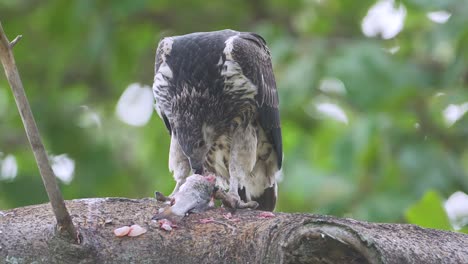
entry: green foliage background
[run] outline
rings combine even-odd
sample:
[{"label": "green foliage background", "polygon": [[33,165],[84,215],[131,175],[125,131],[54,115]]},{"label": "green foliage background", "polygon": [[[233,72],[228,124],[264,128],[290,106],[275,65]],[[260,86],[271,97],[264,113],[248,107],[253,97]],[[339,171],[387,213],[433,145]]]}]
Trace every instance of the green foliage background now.
[{"label": "green foliage background", "polygon": [[[152,85],[155,49],[160,37],[228,28],[259,33],[266,39],[272,52],[274,67],[280,94],[285,157],[282,182],[279,186],[279,211],[324,213],[373,221],[402,222],[407,208],[420,199],[427,190],[433,189],[445,197],[458,190],[468,192],[468,114],[451,126],[445,124],[442,113],[449,104],[460,104],[468,101],[468,4],[467,0],[402,1],[407,11],[404,29],[394,39],[368,38],[361,32],[361,22],[374,1],[337,0],[209,1],[136,0],[104,1],[86,0],[54,1],[0,0],[0,18],[9,39],[21,33],[24,37],[14,49],[17,64],[47,150],[52,154],[67,153],[76,163],[75,177],[70,185],[60,185],[66,199],[108,196],[124,196],[136,198],[151,196],[156,189],[169,193],[175,185],[167,167],[169,136],[156,114],[145,127],[131,127],[118,120],[115,115],[116,102],[126,87],[135,82]],[[0,209],[47,202],[46,196],[9,87],[2,73],[0,80],[0,153],[14,155],[18,163],[18,176],[13,180],[0,182]],[[339,105],[348,116],[348,124],[324,117],[314,107],[321,101]],[[342,81],[347,92],[343,94],[330,93],[317,89],[325,78],[336,78]],[[101,116],[102,126],[79,127],[85,111],[84,105]],[[437,24],[427,18],[425,13],[443,9],[453,14],[446,24]],[[399,50],[393,55],[385,50],[398,46]]]}]

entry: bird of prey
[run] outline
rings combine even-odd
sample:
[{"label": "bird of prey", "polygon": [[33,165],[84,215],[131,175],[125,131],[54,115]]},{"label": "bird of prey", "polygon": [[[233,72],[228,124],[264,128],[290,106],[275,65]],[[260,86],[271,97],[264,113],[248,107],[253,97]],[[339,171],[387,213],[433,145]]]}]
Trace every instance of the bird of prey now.
[{"label": "bird of prey", "polygon": [[216,174],[216,184],[228,192],[233,208],[242,208],[249,202],[254,201],[258,202],[258,209],[272,211],[275,207],[277,196],[277,187],[275,175],[280,172],[282,164],[282,140],[278,107],[279,103],[269,50],[264,39],[255,33],[239,32],[231,30],[211,31],[164,38],[159,42],[156,54],[155,73],[153,91],[156,102],[155,108],[171,135],[169,155],[169,167],[177,183],[171,196],[175,195],[190,174]]}]

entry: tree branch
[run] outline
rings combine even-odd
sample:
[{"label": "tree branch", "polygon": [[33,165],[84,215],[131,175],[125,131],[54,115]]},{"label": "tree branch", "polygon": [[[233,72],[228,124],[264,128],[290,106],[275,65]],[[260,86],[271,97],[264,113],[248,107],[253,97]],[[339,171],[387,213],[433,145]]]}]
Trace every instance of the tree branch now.
[{"label": "tree branch", "polygon": [[16,38],[12,40],[9,45],[10,49],[12,49],[17,43],[17,41],[18,43],[20,39],[21,41],[22,35],[17,35],[19,36],[15,37]]},{"label": "tree branch", "polygon": [[10,44],[5,34],[0,21],[0,58],[4,68],[6,76],[10,85],[19,111],[25,128],[26,133],[34,154],[43,182],[54,212],[59,230],[65,230],[69,233],[71,237],[77,240],[77,233],[66,207],[60,191],[57,184],[55,175],[52,170],[44,147],[42,142],[24,90],[14,58],[11,48],[20,40],[21,36],[16,37]]},{"label": "tree branch", "polygon": [[[46,263],[396,263],[468,263],[468,235],[458,233],[421,228],[415,225],[370,223],[351,219],[317,215],[276,213],[271,217],[263,216],[261,211],[247,210],[239,210],[230,217],[226,217],[227,211],[221,208],[208,211],[202,214],[192,214],[185,218],[170,232],[161,230],[158,224],[151,219],[161,205],[153,199],[134,200],[122,198],[98,198],[67,201],[67,205],[72,213],[74,222],[78,225],[83,236],[83,244],[77,245],[68,243],[50,234],[53,227],[49,220],[52,213],[46,204],[13,209],[8,211],[0,212],[0,263],[4,260],[17,263],[29,263],[33,262]],[[113,232],[115,228],[132,224],[137,224],[147,229],[146,233],[138,237],[116,237]]]}]

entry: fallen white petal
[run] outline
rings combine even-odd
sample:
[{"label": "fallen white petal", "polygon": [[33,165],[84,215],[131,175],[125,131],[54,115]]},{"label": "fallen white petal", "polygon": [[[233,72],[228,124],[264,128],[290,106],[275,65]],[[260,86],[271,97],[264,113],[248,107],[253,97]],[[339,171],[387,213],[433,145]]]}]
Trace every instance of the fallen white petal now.
[{"label": "fallen white petal", "polygon": [[128,226],[124,226],[119,228],[114,229],[114,234],[119,237],[127,236],[126,235],[130,233],[131,228]]},{"label": "fallen white petal", "polygon": [[3,161],[0,160],[0,180],[11,180],[15,178],[17,174],[18,170],[18,167],[17,162],[15,156],[9,154],[5,157]]},{"label": "fallen white petal", "polygon": [[453,125],[456,122],[467,112],[468,112],[468,102],[465,102],[465,103],[457,105],[455,104],[451,104],[446,107],[443,111],[443,115],[446,125],[449,126]]},{"label": "fallen white petal", "polygon": [[171,231],[173,229],[173,225],[175,228],[175,226],[170,220],[166,219],[160,219],[158,222],[158,223],[160,227],[160,229],[162,229],[166,231]]},{"label": "fallen white petal", "polygon": [[161,224],[160,228],[167,231],[171,231],[172,229],[171,225],[167,223],[162,223],[164,224]]},{"label": "fallen white petal", "polygon": [[320,103],[316,104],[316,109],[324,115],[342,123],[348,124],[348,120],[347,116],[345,112],[342,108],[335,104],[331,103]]},{"label": "fallen white petal", "polygon": [[73,159],[69,158],[67,154],[63,154],[55,156],[51,155],[50,154],[50,159],[52,168],[57,178],[59,178],[63,183],[68,184],[73,180],[75,167],[75,162]]},{"label": "fallen white petal", "polygon": [[336,78],[331,77],[329,78],[325,78],[320,81],[319,88],[322,91],[326,93],[335,94],[339,94],[341,95],[346,94],[346,89],[344,84],[341,80]]},{"label": "fallen white petal", "polygon": [[263,212],[258,215],[260,218],[270,218],[275,217],[275,214],[271,212]]},{"label": "fallen white petal", "polygon": [[130,233],[129,231],[128,236],[133,237],[139,236],[147,232],[148,231],[144,228],[136,224],[130,227]]},{"label": "fallen white petal", "polygon": [[436,11],[427,13],[426,16],[432,21],[439,24],[443,24],[446,23],[451,16],[451,13],[448,12],[443,10],[439,10],[441,11]]},{"label": "fallen white petal", "polygon": [[380,0],[369,9],[367,13],[362,22],[362,30],[365,35],[369,37],[374,37],[380,35],[384,39],[390,39],[396,36],[403,28],[406,15],[406,9],[402,3],[397,6],[395,6],[394,0]]},{"label": "fallen white petal", "polygon": [[444,206],[450,221],[455,230],[461,229],[463,226],[468,225],[468,195],[460,191],[456,191],[458,192],[453,193],[444,204]]},{"label": "fallen white petal", "polygon": [[118,101],[116,109],[116,113],[119,119],[124,122],[130,125],[135,126],[143,126],[149,121],[154,110],[154,102],[152,90],[149,86],[142,86],[138,83],[134,83],[129,85],[123,93]]},{"label": "fallen white petal", "polygon": [[82,111],[79,117],[78,124],[78,126],[85,128],[88,127],[96,127],[100,128],[102,125],[101,119],[98,113],[92,110],[89,106],[85,105],[82,105],[81,108]]}]

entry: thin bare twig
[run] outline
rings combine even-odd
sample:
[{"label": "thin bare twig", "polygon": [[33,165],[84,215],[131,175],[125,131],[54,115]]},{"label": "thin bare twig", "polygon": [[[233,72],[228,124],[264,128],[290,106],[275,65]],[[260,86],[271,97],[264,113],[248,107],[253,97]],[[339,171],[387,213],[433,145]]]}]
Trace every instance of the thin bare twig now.
[{"label": "thin bare twig", "polygon": [[51,167],[37,127],[25,93],[13,55],[11,48],[18,42],[21,37],[17,37],[10,43],[5,34],[0,21],[0,58],[4,68],[6,76],[10,85],[19,111],[25,128],[26,133],[34,154],[43,182],[54,212],[59,230],[66,230],[78,243],[78,238],[77,233],[70,216],[57,183],[56,178]]},{"label": "thin bare twig", "polygon": [[21,40],[22,36],[23,35],[18,35],[16,38],[11,41],[9,45],[10,49],[11,49],[16,45],[19,40]]}]

